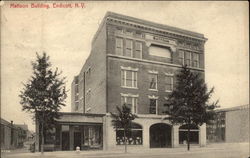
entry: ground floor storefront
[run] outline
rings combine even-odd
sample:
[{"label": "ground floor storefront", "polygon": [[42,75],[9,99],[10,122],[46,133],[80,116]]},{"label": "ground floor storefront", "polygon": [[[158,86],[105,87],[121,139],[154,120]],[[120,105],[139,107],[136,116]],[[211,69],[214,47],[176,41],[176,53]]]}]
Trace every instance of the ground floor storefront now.
[{"label": "ground floor storefront", "polygon": [[[187,144],[187,125],[171,125],[169,121],[162,119],[162,116],[144,115],[140,115],[133,121],[131,130],[126,133],[126,137],[124,137],[124,133],[123,129],[114,129],[111,123],[112,119],[109,114],[104,115],[94,114],[63,113],[62,117],[58,121],[56,127],[45,135],[45,150],[57,151],[60,150],[76,150],[77,148],[81,150],[111,150],[121,148],[124,146],[124,139],[130,147],[147,149],[148,148],[168,148],[177,147],[182,144]],[[197,127],[193,125],[190,131],[190,140],[191,144],[196,144],[202,146],[206,146],[206,129],[205,125]],[[36,150],[40,149],[41,140],[37,135],[36,142]],[[37,132],[39,131],[39,127],[37,127]]]}]

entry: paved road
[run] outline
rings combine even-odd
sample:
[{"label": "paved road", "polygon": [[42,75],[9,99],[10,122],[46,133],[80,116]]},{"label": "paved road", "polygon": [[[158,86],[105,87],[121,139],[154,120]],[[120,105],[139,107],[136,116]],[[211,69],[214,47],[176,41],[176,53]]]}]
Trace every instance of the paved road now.
[{"label": "paved road", "polygon": [[3,153],[2,156],[4,158],[56,158],[185,158],[240,158],[249,158],[249,143],[242,143],[240,144],[217,144],[209,145],[203,148],[195,147],[197,148],[191,148],[191,151],[187,151],[185,147],[181,148],[156,149],[140,150],[132,150],[130,149],[128,153],[124,155],[123,151],[84,151],[77,153],[74,151],[46,152],[43,156],[39,153]]}]

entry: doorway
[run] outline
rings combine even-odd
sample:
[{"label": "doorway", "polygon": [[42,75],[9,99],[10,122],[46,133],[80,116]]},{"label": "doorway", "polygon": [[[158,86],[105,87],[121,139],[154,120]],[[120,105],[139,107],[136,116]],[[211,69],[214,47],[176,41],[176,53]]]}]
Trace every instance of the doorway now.
[{"label": "doorway", "polygon": [[171,147],[171,126],[163,123],[159,123],[152,125],[150,128],[150,148],[162,148]]}]

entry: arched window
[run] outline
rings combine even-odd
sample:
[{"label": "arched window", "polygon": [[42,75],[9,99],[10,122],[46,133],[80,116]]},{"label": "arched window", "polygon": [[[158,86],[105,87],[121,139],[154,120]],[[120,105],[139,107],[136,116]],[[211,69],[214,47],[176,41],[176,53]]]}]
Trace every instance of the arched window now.
[{"label": "arched window", "polygon": [[[143,139],[142,134],[143,136],[143,133],[142,126],[136,123],[132,123],[131,126],[131,130],[130,130],[126,132],[126,136],[127,144],[130,145],[142,145]],[[124,143],[124,129],[122,128],[116,130],[116,141],[117,145],[123,145]]]}]

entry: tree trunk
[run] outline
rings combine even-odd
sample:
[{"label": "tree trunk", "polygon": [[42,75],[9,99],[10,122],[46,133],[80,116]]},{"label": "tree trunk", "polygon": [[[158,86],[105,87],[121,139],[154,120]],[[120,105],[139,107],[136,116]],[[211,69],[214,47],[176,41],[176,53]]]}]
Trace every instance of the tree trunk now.
[{"label": "tree trunk", "polygon": [[189,152],[190,148],[190,124],[188,124],[188,130],[187,143],[187,149]]},{"label": "tree trunk", "polygon": [[124,128],[124,143],[125,149],[125,153],[127,153],[127,145],[126,136],[126,132]]},{"label": "tree trunk", "polygon": [[190,120],[190,116],[188,119],[188,130],[187,143],[187,149],[189,152],[190,148],[190,125],[191,121]]},{"label": "tree trunk", "polygon": [[42,139],[41,144],[41,154],[44,154],[44,123],[42,123],[41,135]]}]

